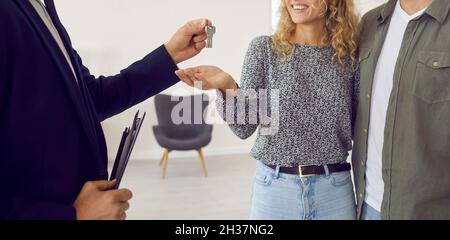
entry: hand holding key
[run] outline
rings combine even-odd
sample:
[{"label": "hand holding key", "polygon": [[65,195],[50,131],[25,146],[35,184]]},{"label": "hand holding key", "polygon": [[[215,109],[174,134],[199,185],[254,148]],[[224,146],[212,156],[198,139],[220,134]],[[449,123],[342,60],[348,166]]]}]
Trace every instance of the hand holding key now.
[{"label": "hand holding key", "polygon": [[206,19],[201,19],[195,20],[189,22],[179,29],[174,35],[169,42],[165,44],[167,50],[170,55],[176,64],[180,63],[193,57],[200,53],[206,46],[207,34],[205,30],[206,26],[211,26],[211,22]]}]

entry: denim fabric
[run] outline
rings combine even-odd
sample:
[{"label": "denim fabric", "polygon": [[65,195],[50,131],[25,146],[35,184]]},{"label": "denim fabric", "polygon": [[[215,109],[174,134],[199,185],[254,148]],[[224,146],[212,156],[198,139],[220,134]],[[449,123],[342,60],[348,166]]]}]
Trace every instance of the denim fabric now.
[{"label": "denim fabric", "polygon": [[250,219],[255,220],[356,220],[356,213],[355,198],[350,171],[322,175],[304,178],[296,175],[284,174],[267,166],[258,161],[253,192]]},{"label": "denim fabric", "polygon": [[381,220],[381,213],[366,203],[364,201],[362,209],[362,214],[361,219],[364,220]]}]

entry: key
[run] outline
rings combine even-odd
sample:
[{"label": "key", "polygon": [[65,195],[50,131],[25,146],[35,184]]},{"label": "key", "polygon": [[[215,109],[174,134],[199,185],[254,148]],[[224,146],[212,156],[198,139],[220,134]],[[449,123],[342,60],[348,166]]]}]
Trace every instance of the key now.
[{"label": "key", "polygon": [[205,29],[205,31],[207,35],[207,41],[206,48],[212,48],[213,41],[213,37],[216,32],[216,28],[213,26],[207,26]]}]

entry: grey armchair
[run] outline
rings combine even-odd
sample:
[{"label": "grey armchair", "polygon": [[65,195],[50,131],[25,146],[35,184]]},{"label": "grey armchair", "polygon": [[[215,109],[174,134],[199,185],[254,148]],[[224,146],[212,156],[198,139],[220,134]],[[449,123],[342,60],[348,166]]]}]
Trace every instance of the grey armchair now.
[{"label": "grey armchair", "polygon": [[[172,102],[172,96],[166,95],[157,95],[155,98],[155,104],[158,121],[158,125],[153,127],[153,131],[158,144],[165,149],[160,164],[163,168],[162,175],[163,180],[166,176],[166,172],[168,161],[169,153],[173,151],[185,151],[196,150],[199,155],[204,175],[206,178],[208,175],[202,149],[210,143],[211,139],[213,126],[205,123],[205,120],[203,116],[204,110],[209,106],[209,99],[207,95],[203,94],[204,95],[199,95],[180,97],[173,97],[177,100]],[[187,123],[175,124],[171,114],[176,106],[184,106],[183,111],[179,111],[175,112],[175,116],[180,117],[185,120],[191,120]],[[199,123],[195,124],[196,118]],[[178,105],[182,102],[186,104]],[[194,107],[194,103],[198,105]],[[193,111],[197,108],[197,112]],[[199,105],[201,102],[201,108]]]}]

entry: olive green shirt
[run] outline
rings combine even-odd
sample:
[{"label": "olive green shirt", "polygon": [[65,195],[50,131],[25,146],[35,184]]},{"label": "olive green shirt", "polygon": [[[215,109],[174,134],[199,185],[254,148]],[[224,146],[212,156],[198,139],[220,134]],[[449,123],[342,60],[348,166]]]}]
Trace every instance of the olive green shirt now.
[{"label": "olive green shirt", "polygon": [[[450,13],[450,0],[434,0],[424,14],[411,21],[406,29],[394,74],[393,89],[390,96],[385,129],[384,145],[382,155],[382,171],[385,188],[381,212],[383,219],[450,219]],[[371,11],[364,16],[361,23],[361,41],[359,61],[360,60],[361,80],[358,111],[355,125],[354,148],[352,158],[355,176],[358,205],[358,216],[361,216],[362,205],[365,198],[365,176],[367,156],[367,147],[373,79],[377,63],[397,0],[390,0],[389,2]]]}]

